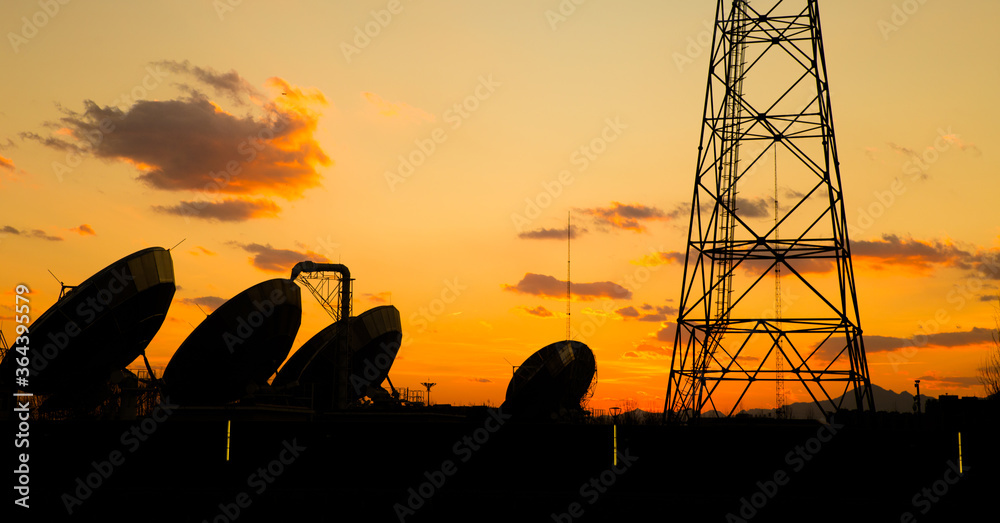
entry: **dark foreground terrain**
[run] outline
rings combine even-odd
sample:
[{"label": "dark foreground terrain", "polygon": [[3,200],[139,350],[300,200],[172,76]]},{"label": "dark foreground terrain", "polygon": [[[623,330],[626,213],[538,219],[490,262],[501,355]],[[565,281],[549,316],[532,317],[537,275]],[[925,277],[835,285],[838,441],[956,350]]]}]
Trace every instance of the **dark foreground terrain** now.
[{"label": "dark foreground terrain", "polygon": [[[831,426],[812,421],[742,419],[689,426],[618,424],[619,465],[612,466],[612,425],[524,423],[492,409],[470,408],[344,414],[316,419],[268,409],[154,412],[155,417],[128,421],[32,421],[29,438],[29,510],[13,505],[17,492],[5,501],[17,521],[446,521],[899,521],[997,521],[1000,455],[996,413],[978,412],[973,416],[882,416],[861,420],[836,419]],[[8,464],[17,469],[16,424],[7,420]],[[958,430],[962,431],[962,475],[958,473]],[[227,419],[232,420],[229,461],[226,457]],[[17,485],[19,474],[7,475]]]}]

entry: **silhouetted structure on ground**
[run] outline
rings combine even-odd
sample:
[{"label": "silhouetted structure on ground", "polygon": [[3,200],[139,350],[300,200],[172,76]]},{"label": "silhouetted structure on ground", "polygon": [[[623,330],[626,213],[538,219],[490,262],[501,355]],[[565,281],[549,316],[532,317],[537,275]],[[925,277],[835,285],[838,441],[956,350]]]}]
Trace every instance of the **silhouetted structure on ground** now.
[{"label": "silhouetted structure on ground", "polygon": [[[0,364],[0,389],[7,391],[19,389],[34,393],[33,404],[45,404],[42,413],[69,417],[118,415],[103,408],[120,390],[119,384],[127,365],[140,356],[162,325],[176,289],[171,253],[159,246],[135,252],[116,261],[76,286],[64,286],[59,300],[32,321],[28,331],[29,347],[16,341]],[[16,359],[27,353],[29,374],[25,381],[15,380]]]},{"label": "silhouetted structure on ground", "polygon": [[[698,416],[707,409],[733,416],[753,384],[799,384],[819,406],[853,389],[857,408],[874,411],[857,302],[817,0],[777,0],[757,2],[718,0],[689,228],[685,268],[664,415],[680,422]],[[776,403],[783,403],[784,391],[779,385]],[[821,272],[835,277],[814,277]]]},{"label": "silhouetted structure on ground", "polygon": [[386,400],[390,397],[381,386],[388,377],[388,373],[399,350],[402,337],[402,329],[399,311],[393,305],[374,307],[356,317],[337,321],[326,327],[302,345],[281,368],[272,383],[276,393],[284,393],[311,399],[312,408],[318,412],[334,409],[334,380],[338,373],[337,344],[346,344],[351,367],[347,379],[350,385],[348,399],[353,402],[366,396],[374,400]]},{"label": "silhouetted structure on ground", "polygon": [[262,282],[249,288],[227,301],[200,323],[175,352],[163,374],[163,392],[174,403],[185,405],[220,405],[240,399],[263,387],[288,355],[300,325],[302,312],[300,288],[291,280],[279,278]]},{"label": "silhouetted structure on ground", "polygon": [[593,392],[593,387],[596,382],[596,361],[590,348],[581,342],[568,340],[554,343],[544,347],[530,356],[517,368],[508,386],[503,407],[520,418],[548,420],[584,416],[584,403]]}]

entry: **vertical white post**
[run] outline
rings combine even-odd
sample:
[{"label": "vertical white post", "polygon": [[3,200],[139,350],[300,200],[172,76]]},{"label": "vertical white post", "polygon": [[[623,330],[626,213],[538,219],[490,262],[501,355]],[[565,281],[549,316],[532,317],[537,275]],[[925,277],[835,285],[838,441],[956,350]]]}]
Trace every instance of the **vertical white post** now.
[{"label": "vertical white post", "polygon": [[962,453],[961,440],[961,432],[958,432],[958,458],[959,470],[959,474],[963,473]]},{"label": "vertical white post", "polygon": [[617,429],[616,424],[613,427],[613,450],[614,454],[613,459],[613,465],[617,467]]}]

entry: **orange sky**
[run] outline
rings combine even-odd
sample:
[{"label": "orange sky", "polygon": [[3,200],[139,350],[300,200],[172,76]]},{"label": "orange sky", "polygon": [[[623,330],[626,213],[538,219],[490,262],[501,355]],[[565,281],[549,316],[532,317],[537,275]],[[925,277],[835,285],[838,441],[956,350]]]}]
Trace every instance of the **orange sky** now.
[{"label": "orange sky", "polygon": [[[5,81],[0,87],[0,240],[3,331],[10,340],[14,285],[31,285],[35,316],[55,301],[59,289],[46,268],[68,284],[78,283],[112,261],[147,246],[172,247],[178,290],[167,320],[148,350],[154,365],[162,365],[209,309],[259,281],[287,274],[294,261],[326,259],[348,265],[356,279],[355,312],[390,302],[402,312],[405,342],[390,375],[397,386],[416,387],[427,378],[435,381],[434,402],[500,404],[514,364],[565,335],[566,216],[573,218],[573,336],[591,346],[598,360],[599,382],[592,406],[604,408],[630,401],[647,410],[662,410],[683,261],[704,91],[708,32],[716,2],[589,2],[560,13],[560,2],[420,3],[405,1],[271,4],[188,1],[148,5],[68,4],[47,15],[33,2],[5,2],[0,8],[9,45],[0,52]],[[1000,240],[992,143],[1000,139],[992,97],[1000,76],[997,2],[967,0],[923,4],[910,14],[894,11],[893,1],[823,2],[823,30],[861,311],[872,381],[885,388],[908,391],[917,377],[925,394],[983,394],[975,376],[995,326]],[[327,317],[308,295],[296,347],[324,327]],[[765,391],[743,406],[770,407],[774,396]],[[804,392],[789,387],[790,401],[805,400]],[[751,205],[767,193],[741,195]]]}]

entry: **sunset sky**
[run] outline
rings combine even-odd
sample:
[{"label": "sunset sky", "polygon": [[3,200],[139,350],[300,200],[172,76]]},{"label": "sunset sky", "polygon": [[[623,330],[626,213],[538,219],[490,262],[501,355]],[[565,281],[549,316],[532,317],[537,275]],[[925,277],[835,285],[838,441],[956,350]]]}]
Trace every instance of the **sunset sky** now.
[{"label": "sunset sky", "polygon": [[[163,366],[204,314],[241,291],[263,280],[287,276],[293,263],[306,259],[344,263],[355,278],[354,314],[389,302],[402,312],[405,343],[390,374],[395,386],[416,388],[430,378],[434,403],[501,404],[512,369],[536,350],[565,337],[566,219],[572,216],[572,329],[597,357],[599,383],[591,406],[603,409],[629,401],[646,410],[663,409],[681,280],[715,2],[706,0],[427,2],[371,0],[326,2],[196,1],[119,3],[71,2],[46,11],[34,0],[0,5],[6,47],[1,49],[0,118],[0,315],[7,340],[12,340],[15,284],[30,285],[35,318],[58,298],[59,286],[46,270],[72,285],[127,254],[149,246],[172,247],[178,288],[166,322],[148,350],[153,365]],[[860,306],[872,381],[883,388],[912,391],[918,377],[924,394],[983,395],[976,375],[996,327],[1000,245],[996,151],[1000,105],[993,102],[1000,79],[1000,3],[990,0],[927,1],[840,0],[821,2],[824,38]],[[326,325],[329,318],[307,293],[296,348]],[[806,401],[805,392],[789,386],[789,401]],[[748,407],[773,407],[764,394]]]}]

